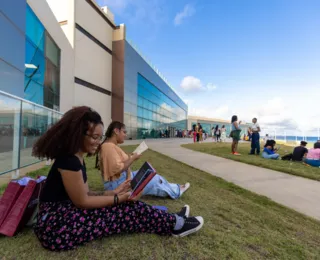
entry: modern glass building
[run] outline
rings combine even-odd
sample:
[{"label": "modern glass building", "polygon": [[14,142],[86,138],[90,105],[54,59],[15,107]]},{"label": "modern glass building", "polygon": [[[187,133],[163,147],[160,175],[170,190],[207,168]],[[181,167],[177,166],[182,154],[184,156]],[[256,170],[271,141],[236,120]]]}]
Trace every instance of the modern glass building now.
[{"label": "modern glass building", "polygon": [[[119,51],[116,55],[123,58],[123,62],[116,64],[116,67],[113,67],[113,73],[118,82],[113,82],[113,87],[118,88],[113,93],[117,92],[123,95],[112,100],[113,104],[112,119],[122,121],[126,124],[129,139],[158,138],[167,131],[170,136],[173,136],[175,131],[179,129],[183,130],[187,128],[187,117],[188,107],[174,91],[168,85],[159,75],[125,39],[114,43],[114,50]],[[123,114],[117,108],[121,107],[123,101]],[[123,78],[117,75],[123,71]]]}]

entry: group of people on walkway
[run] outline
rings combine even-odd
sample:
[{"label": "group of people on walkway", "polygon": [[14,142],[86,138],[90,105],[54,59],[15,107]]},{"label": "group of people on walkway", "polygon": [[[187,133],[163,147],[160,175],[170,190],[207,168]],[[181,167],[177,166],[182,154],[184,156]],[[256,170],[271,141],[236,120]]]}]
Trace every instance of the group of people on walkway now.
[{"label": "group of people on walkway", "polygon": [[[141,193],[137,197],[131,198],[131,180],[137,172],[130,169],[131,164],[141,157],[137,154],[126,154],[118,145],[124,142],[126,135],[125,125],[120,122],[111,122],[103,138],[104,125],[100,116],[97,112],[86,106],[76,107],[65,113],[63,117],[38,139],[33,148],[33,155],[39,158],[46,158],[54,160],[46,181],[40,196],[37,223],[34,228],[35,233],[44,248],[55,251],[72,249],[96,239],[122,233],[152,233],[182,237],[200,230],[204,222],[202,217],[189,217],[190,208],[187,204],[177,213],[170,213],[166,211],[157,209],[139,200],[142,195],[150,195],[178,199],[190,186],[189,182],[183,185],[169,183],[162,175],[156,175]],[[98,153],[97,164],[100,168],[104,183],[104,191],[96,192],[89,190],[85,156]]]}]

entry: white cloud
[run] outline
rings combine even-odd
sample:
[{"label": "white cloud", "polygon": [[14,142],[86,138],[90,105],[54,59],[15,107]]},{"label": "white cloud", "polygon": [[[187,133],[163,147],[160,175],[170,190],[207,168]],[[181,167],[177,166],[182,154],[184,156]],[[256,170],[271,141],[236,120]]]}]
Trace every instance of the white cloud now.
[{"label": "white cloud", "polygon": [[229,119],[230,110],[228,106],[227,105],[217,106],[212,105],[204,106],[203,106],[202,102],[201,104],[197,103],[193,103],[189,105],[189,115],[203,117],[219,119]]},{"label": "white cloud", "polygon": [[97,0],[97,3],[101,6],[105,6],[110,7],[111,11],[115,13],[115,18],[117,21],[117,16],[121,16],[123,18],[128,19],[129,22],[133,24],[138,23],[143,23],[144,26],[149,25],[153,27],[153,30],[162,24],[167,20],[167,12],[165,9],[166,6],[164,0]]},{"label": "white cloud", "polygon": [[183,90],[188,91],[200,90],[204,90],[206,88],[204,88],[202,83],[201,80],[195,77],[191,76],[185,76],[181,82],[180,86]]},{"label": "white cloud", "polygon": [[193,16],[195,12],[195,8],[192,5],[188,4],[187,4],[181,12],[177,13],[174,19],[174,25],[177,26],[182,24],[183,20],[184,20],[189,17]]},{"label": "white cloud", "polygon": [[208,91],[209,90],[213,90],[217,89],[217,86],[212,83],[208,83],[206,87]]},{"label": "white cloud", "polygon": [[201,80],[200,79],[193,76],[187,76],[183,78],[180,84],[180,86],[183,90],[187,92],[198,91],[212,91],[218,88],[212,83],[208,83],[205,87],[203,84]]}]

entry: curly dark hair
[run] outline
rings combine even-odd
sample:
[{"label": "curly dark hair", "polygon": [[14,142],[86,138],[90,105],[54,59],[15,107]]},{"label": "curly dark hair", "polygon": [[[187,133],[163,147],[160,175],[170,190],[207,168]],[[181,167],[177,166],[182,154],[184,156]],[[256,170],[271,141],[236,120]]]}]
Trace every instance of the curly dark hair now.
[{"label": "curly dark hair", "polygon": [[72,109],[65,113],[62,118],[44,133],[36,142],[33,147],[32,154],[34,156],[41,159],[45,158],[50,159],[55,159],[62,156],[72,155],[77,153],[82,147],[85,135],[89,129],[93,129],[96,125],[103,124],[101,117],[97,112],[86,106],[80,106]]}]

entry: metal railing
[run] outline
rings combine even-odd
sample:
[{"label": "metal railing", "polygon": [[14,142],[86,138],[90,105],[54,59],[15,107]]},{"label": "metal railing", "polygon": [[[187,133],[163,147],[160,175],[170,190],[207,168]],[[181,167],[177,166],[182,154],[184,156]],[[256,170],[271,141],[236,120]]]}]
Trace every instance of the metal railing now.
[{"label": "metal railing", "polygon": [[45,107],[4,92],[0,90],[0,175],[10,172],[14,172],[13,177],[16,178],[19,173],[19,169],[39,162],[39,159],[32,157],[32,147],[34,143],[49,127],[60,119],[62,115],[62,113]]}]

